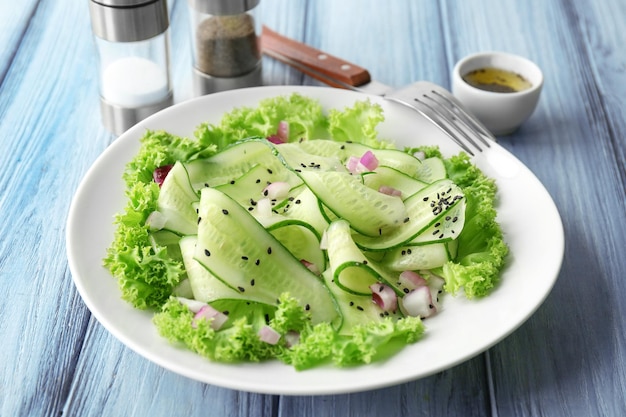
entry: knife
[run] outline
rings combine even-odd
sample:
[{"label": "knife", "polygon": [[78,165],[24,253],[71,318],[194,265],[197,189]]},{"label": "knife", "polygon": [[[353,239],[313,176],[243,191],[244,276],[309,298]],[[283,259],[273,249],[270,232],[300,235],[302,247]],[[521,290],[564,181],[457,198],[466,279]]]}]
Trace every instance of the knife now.
[{"label": "knife", "polygon": [[383,95],[396,89],[371,79],[369,72],[364,68],[352,63],[297,41],[281,35],[263,25],[261,37],[261,47],[264,54],[295,68],[317,80],[333,87],[353,90],[376,95]]}]

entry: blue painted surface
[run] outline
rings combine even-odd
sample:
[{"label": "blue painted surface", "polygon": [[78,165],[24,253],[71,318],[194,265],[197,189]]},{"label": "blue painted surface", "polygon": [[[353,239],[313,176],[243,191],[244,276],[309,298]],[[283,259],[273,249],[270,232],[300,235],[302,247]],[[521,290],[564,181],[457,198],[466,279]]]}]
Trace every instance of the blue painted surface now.
[{"label": "blue painted surface", "polygon": [[[424,79],[449,87],[449,75],[454,62],[470,52],[496,49],[522,54],[535,61],[545,71],[545,88],[537,111],[518,132],[499,141],[534,171],[553,197],[564,221],[566,244],[564,264],[555,288],[540,309],[518,330],[484,354],[448,370],[420,380],[368,393],[313,397],[250,394],[202,384],[164,370],[126,348],[92,318],[73,285],[66,258],[64,236],[67,213],[73,193],[91,163],[115,139],[101,127],[98,104],[96,60],[86,0],[1,1],[0,6],[0,250],[0,288],[6,299],[0,305],[0,416],[406,416],[410,415],[485,416],[626,416],[626,265],[623,254],[626,243],[626,53],[623,26],[626,2],[619,0],[597,2],[571,1],[454,0],[381,2],[372,0],[316,1],[261,0],[258,18],[277,31],[364,66],[380,81],[397,86]],[[171,9],[172,71],[177,100],[188,97],[190,59],[186,1],[177,0]],[[294,70],[266,58],[264,70],[265,84],[317,84]]]}]

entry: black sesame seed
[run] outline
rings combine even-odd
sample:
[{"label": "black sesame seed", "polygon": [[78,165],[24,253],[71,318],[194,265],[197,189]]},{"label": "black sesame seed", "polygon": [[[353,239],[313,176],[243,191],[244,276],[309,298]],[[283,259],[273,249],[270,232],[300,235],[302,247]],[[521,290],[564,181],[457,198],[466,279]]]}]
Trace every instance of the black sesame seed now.
[{"label": "black sesame seed", "polygon": [[364,310],[361,306],[357,306],[356,308],[361,311],[365,311]]},{"label": "black sesame seed", "polygon": [[438,222],[433,226],[438,227],[442,224],[439,222]]},{"label": "black sesame seed", "polygon": [[402,256],[406,255],[406,250],[402,250],[401,253]]},{"label": "black sesame seed", "polygon": [[354,302],[350,301],[349,305],[352,306],[354,305]]},{"label": "black sesame seed", "polygon": [[272,249],[273,248],[269,247],[267,249],[267,254],[271,254],[272,253]]},{"label": "black sesame seed", "polygon": [[294,171],[299,173],[302,172],[300,169],[294,169]]},{"label": "black sesame seed", "polygon": [[412,250],[411,249],[407,249],[407,254],[411,254],[412,252]]},{"label": "black sesame seed", "polygon": [[253,199],[251,197],[250,202],[250,203],[253,207],[254,206],[258,203]]},{"label": "black sesame seed", "polygon": [[253,279],[250,281],[250,285],[253,286],[255,285],[255,280]]},{"label": "black sesame seed", "polygon": [[407,294],[411,291],[407,288],[404,288],[403,291],[406,295]]},{"label": "black sesame seed", "polygon": [[228,215],[229,214],[228,210],[224,209],[222,209],[222,213],[225,215]]},{"label": "black sesame seed", "polygon": [[300,199],[296,199],[298,200],[295,200],[295,204],[301,204],[301,200]]},{"label": "black sesame seed", "polygon": [[268,190],[264,190],[263,193],[264,196],[268,196],[269,193]]},{"label": "black sesame seed", "polygon": [[261,181],[260,177],[258,180],[257,178],[255,182],[256,182],[258,185]]},{"label": "black sesame seed", "polygon": [[209,184],[208,183],[204,183],[204,186],[208,188],[209,186]]},{"label": "black sesame seed", "polygon": [[197,223],[200,224],[201,220],[201,217],[198,217],[198,219]]},{"label": "black sesame seed", "polygon": [[404,223],[408,223],[410,219],[411,218],[407,217],[404,219]]},{"label": "black sesame seed", "polygon": [[231,180],[230,182],[231,186],[233,184],[235,184],[235,180]]},{"label": "black sesame seed", "polygon": [[384,286],[380,285],[382,286],[379,286],[379,292],[382,292],[384,290]]},{"label": "black sesame seed", "polygon": [[265,320],[268,325],[270,321],[270,319],[269,314],[265,314]]},{"label": "black sesame seed", "polygon": [[255,261],[255,265],[258,266],[260,265],[260,259],[258,259]]},{"label": "black sesame seed", "polygon": [[206,256],[211,256],[211,254],[209,250],[207,249],[205,249],[204,252]]},{"label": "black sesame seed", "polygon": [[222,313],[225,315],[229,315],[229,311],[228,310],[224,310]]},{"label": "black sesame seed", "polygon": [[435,230],[432,234],[432,235],[436,235],[441,232],[440,231],[440,230]]},{"label": "black sesame seed", "polygon": [[240,292],[244,292],[245,290],[245,288],[244,288],[240,286],[239,285],[238,289]]},{"label": "black sesame seed", "polygon": [[428,309],[432,309],[435,307],[431,304],[430,303],[428,307],[430,308]]},{"label": "black sesame seed", "polygon": [[246,262],[249,258],[246,256],[241,256],[242,261],[243,260],[246,260]]},{"label": "black sesame seed", "polygon": [[306,304],[305,309],[307,311],[311,310],[310,309],[310,305],[308,304]]},{"label": "black sesame seed", "polygon": [[272,170],[268,168],[267,171],[269,174],[273,174],[273,171]]},{"label": "black sesame seed", "polygon": [[423,198],[423,201],[428,201],[429,199],[429,197],[427,196]]}]

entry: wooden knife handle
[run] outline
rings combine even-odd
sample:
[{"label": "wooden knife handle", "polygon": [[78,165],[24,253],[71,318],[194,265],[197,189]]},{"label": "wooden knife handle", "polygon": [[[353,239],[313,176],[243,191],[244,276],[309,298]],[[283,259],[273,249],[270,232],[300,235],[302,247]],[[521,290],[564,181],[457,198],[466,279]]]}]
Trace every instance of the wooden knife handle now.
[{"label": "wooden knife handle", "polygon": [[331,55],[300,42],[281,35],[263,25],[261,39],[261,46],[263,53],[300,70],[310,76],[332,86],[342,88],[357,87],[372,81],[369,72],[365,69],[354,64]]}]

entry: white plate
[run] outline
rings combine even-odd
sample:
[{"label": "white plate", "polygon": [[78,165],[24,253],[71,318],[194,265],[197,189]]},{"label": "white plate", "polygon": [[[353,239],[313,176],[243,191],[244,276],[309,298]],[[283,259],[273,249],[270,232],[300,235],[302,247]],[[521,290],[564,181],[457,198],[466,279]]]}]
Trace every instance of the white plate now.
[{"label": "white plate", "polygon": [[116,280],[102,266],[102,259],[113,238],[113,217],[125,207],[124,185],[121,178],[125,165],[139,150],[139,139],[147,129],[166,130],[178,135],[190,137],[201,122],[218,122],[222,114],[240,106],[254,106],[260,99],[295,92],[318,99],[325,108],[342,108],[369,97],[383,106],[387,118],[380,128],[381,137],[394,139],[400,145],[438,144],[444,154],[456,154],[460,150],[428,122],[411,110],[377,97],[336,89],[313,87],[260,87],[209,95],[173,106],[145,120],[118,138],[95,162],[79,186],[70,209],[67,226],[67,247],[69,263],[75,284],[86,305],[103,326],[128,347],[160,366],[193,379],[224,387],[253,392],[292,395],[336,394],[374,389],[417,379],[447,369],[480,353],[506,337],[531,316],[548,295],[558,275],[563,257],[564,239],[561,219],[551,198],[537,178],[517,159],[495,143],[488,157],[481,157],[475,161],[487,174],[496,178],[500,194],[498,216],[511,250],[510,262],[497,289],[485,299],[470,301],[461,296],[445,296],[442,313],[425,321],[427,331],[424,338],[386,361],[348,369],[327,367],[298,372],[277,361],[236,365],[213,363],[191,352],[171,345],[158,335],[151,321],[152,314],[134,309],[121,299]]}]

